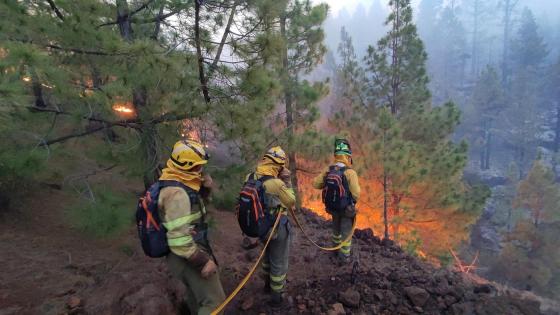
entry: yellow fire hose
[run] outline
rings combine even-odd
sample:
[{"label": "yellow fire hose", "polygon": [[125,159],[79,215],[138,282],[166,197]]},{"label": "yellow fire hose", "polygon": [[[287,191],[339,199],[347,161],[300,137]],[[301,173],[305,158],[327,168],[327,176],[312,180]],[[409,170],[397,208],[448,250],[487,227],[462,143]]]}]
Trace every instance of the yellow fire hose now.
[{"label": "yellow fire hose", "polygon": [[[220,313],[233,299],[246,284],[252,275],[253,275],[262,259],[270,242],[279,223],[281,218],[281,214],[278,215],[263,249],[257,260],[248,273],[239,284],[227,298],[213,311],[212,311],[211,315],[216,315]],[[311,243],[317,247],[322,250],[329,251],[334,251],[338,250],[342,248],[343,244],[349,241],[352,237],[354,233],[356,226],[356,218],[354,218],[352,227],[351,231],[343,241],[338,245],[334,247],[325,247],[321,246],[311,239],[308,235],[299,221],[293,207],[290,211],[296,223],[304,235]]]},{"label": "yellow fire hose", "polygon": [[293,208],[290,211],[296,223],[302,232],[305,237],[314,245],[320,249],[322,250],[329,251],[334,251],[338,250],[342,248],[343,244],[348,242],[349,241],[350,241],[353,236],[356,226],[356,217],[354,217],[353,223],[351,231],[341,243],[336,246],[332,247],[325,247],[321,246],[314,241],[310,238],[297,218],[296,214]]},{"label": "yellow fire hose", "polygon": [[270,234],[260,255],[257,260],[248,273],[234,290],[215,310],[211,312],[211,315],[216,315],[220,313],[231,301],[239,292],[246,284],[250,278],[254,273],[263,257],[280,221],[282,215],[279,213],[273,226],[271,230]]}]

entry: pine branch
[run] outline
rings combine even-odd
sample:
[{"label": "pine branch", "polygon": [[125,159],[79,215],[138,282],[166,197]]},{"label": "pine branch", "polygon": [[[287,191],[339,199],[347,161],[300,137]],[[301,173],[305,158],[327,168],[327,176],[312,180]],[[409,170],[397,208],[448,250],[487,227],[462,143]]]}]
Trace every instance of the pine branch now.
[{"label": "pine branch", "polygon": [[106,125],[105,126],[101,126],[79,133],[72,134],[57,138],[51,140],[45,141],[40,144],[40,146],[49,146],[49,145],[61,142],[74,138],[82,137],[88,135],[113,127],[114,126]]},{"label": "pine branch", "polygon": [[[130,21],[131,23],[140,24],[156,23],[161,22],[174,15],[179,13],[183,10],[181,9],[177,9],[169,12],[165,14],[159,14],[153,18],[143,19],[138,19],[134,18]],[[118,24],[118,21],[110,21],[112,22],[107,22],[96,26],[96,29],[98,29],[105,26],[109,26]]]},{"label": "pine branch", "polygon": [[198,62],[198,66],[199,78],[201,85],[201,89],[206,103],[209,104],[211,100],[209,94],[207,83],[207,79],[204,72],[204,58],[202,54],[200,31],[200,3],[197,1],[195,1],[195,42]]},{"label": "pine branch", "polygon": [[161,22],[170,17],[181,12],[182,10],[183,9],[178,9],[169,12],[165,14],[158,14],[156,17],[147,19],[132,19],[131,22],[137,24],[145,24],[152,23]]},{"label": "pine branch", "polygon": [[[138,128],[130,125],[138,122],[135,120],[125,120],[117,122],[112,122],[104,119],[96,118],[90,115],[83,115],[79,117],[82,118],[80,119],[96,122],[107,124],[118,125],[123,127]],[[76,114],[57,109],[49,108],[41,108],[34,106],[25,107],[30,111],[34,112],[53,113],[57,115],[72,116]]]},{"label": "pine branch", "polygon": [[185,119],[188,116],[185,114],[177,115],[173,113],[169,113],[160,116],[149,121],[143,122],[138,119],[118,121],[112,122],[101,121],[103,125],[82,132],[71,134],[50,140],[41,142],[40,146],[48,146],[52,144],[63,142],[75,138],[77,138],[89,135],[108,129],[115,127],[120,127],[133,128],[140,131],[140,127],[133,125],[136,124],[151,124],[155,125],[157,124],[176,121]]},{"label": "pine branch", "polygon": [[58,18],[62,21],[64,21],[64,17],[54,2],[54,0],[47,0],[51,8],[55,13]]},{"label": "pine branch", "polygon": [[231,26],[234,19],[236,9],[237,5],[237,1],[235,1],[231,10],[231,12],[223,35],[217,51],[214,60],[211,65],[208,72],[208,77],[211,77],[216,68],[218,63],[221,56],[222,51],[230,31]]},{"label": "pine branch", "polygon": [[154,0],[148,0],[148,1],[140,6],[136,9],[132,11],[132,12],[128,14],[128,18],[132,17],[133,16],[143,10],[147,8]]},{"label": "pine branch", "polygon": [[81,54],[89,55],[106,56],[118,56],[127,55],[124,53],[112,53],[100,51],[71,48],[66,48],[56,45],[55,45],[50,44],[45,46],[45,47],[57,50],[76,53]]}]

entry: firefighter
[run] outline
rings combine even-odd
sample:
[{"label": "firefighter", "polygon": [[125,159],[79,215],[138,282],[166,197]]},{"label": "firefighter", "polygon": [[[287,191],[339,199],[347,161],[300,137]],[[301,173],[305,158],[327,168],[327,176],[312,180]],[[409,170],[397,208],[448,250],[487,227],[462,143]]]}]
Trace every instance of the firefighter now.
[{"label": "firefighter", "polygon": [[[317,189],[323,189],[324,202],[326,210],[332,217],[332,241],[335,246],[340,245],[342,241],[346,239],[351,232],[354,219],[356,215],[356,203],[360,196],[360,188],[358,176],[356,172],[352,167],[352,152],[349,142],[345,139],[335,139],[334,164],[330,166],[323,172],[313,180],[312,186]],[[350,261],[351,253],[351,239],[342,243],[342,247],[338,250],[338,257],[344,262]],[[341,198],[336,197],[325,200],[325,196],[331,196],[331,189],[336,189],[337,182],[341,187],[332,196],[339,196],[339,191],[346,193]],[[331,177],[333,184],[328,184]]]},{"label": "firefighter", "polygon": [[207,237],[207,225],[205,221],[206,211],[200,194],[208,195],[212,184],[211,177],[202,174],[202,168],[208,161],[208,157],[203,146],[198,142],[190,140],[178,141],[174,146],[171,156],[162,172],[160,180],[177,181],[186,187],[165,187],[161,189],[158,201],[159,210],[164,225],[167,230],[167,237],[170,251],[166,259],[170,272],[187,286],[186,300],[191,314],[209,314],[226,298],[221,284],[217,265],[212,253]]},{"label": "firefighter", "polygon": [[[265,176],[271,176],[272,178],[264,181],[263,185],[265,193],[265,205],[266,211],[274,212],[273,216],[280,215],[281,217],[279,224],[276,231],[271,240],[263,258],[262,265],[263,276],[265,280],[265,292],[271,293],[270,304],[275,307],[281,306],[283,302],[282,293],[284,290],[288,268],[289,244],[291,240],[290,223],[287,214],[287,210],[295,206],[296,198],[290,182],[290,171],[286,168],[287,160],[287,155],[280,146],[270,148],[258,163],[254,176],[258,179]],[[249,174],[247,180],[254,174]],[[268,236],[261,239],[263,242]]]}]

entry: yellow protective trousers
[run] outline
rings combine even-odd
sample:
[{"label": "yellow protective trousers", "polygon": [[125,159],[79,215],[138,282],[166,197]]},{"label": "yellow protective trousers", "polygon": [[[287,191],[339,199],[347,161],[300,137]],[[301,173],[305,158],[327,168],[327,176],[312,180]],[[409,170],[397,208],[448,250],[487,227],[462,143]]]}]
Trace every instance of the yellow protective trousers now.
[{"label": "yellow protective trousers", "polygon": [[[342,213],[332,213],[332,241],[335,246],[340,245],[341,241],[347,238],[348,234],[352,232],[353,217],[349,217]],[[351,237],[348,241],[343,243],[341,247],[338,252],[346,257],[350,257],[352,241]]]},{"label": "yellow protective trousers", "polygon": [[288,265],[289,257],[289,248],[291,240],[290,222],[287,217],[281,219],[281,221],[277,228],[276,235],[272,238],[263,258],[262,265],[262,270],[264,278],[268,277],[271,291],[280,292],[284,291],[289,264]]}]

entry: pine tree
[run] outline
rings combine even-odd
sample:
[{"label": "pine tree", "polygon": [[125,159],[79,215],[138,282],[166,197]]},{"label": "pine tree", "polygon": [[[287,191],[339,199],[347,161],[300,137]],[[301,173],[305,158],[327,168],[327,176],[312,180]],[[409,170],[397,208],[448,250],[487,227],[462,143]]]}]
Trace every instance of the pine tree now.
[{"label": "pine tree", "polygon": [[547,76],[549,84],[545,85],[548,92],[547,94],[555,101],[556,117],[556,123],[554,128],[555,132],[554,145],[554,152],[557,153],[560,151],[560,56],[557,62],[553,64],[549,71]]},{"label": "pine tree", "polygon": [[433,54],[431,56],[434,81],[436,87],[434,90],[437,98],[444,100],[454,99],[458,99],[459,95],[458,91],[460,90],[464,82],[466,58],[466,46],[465,29],[456,12],[460,9],[456,7],[447,6],[443,10],[440,17],[437,22],[437,29],[440,30],[438,37],[437,44],[434,44]]},{"label": "pine tree", "polygon": [[341,60],[339,72],[341,75],[342,82],[337,84],[343,88],[343,95],[355,103],[364,104],[363,88],[362,83],[364,79],[364,73],[358,62],[351,37],[346,31],[345,27],[342,27],[341,32],[341,40],[337,50]]},{"label": "pine tree", "polygon": [[541,225],[538,229],[528,220],[524,220],[519,222],[511,233],[507,234],[504,242],[504,246],[497,260],[491,269],[489,274],[498,281],[504,282],[519,289],[533,291],[537,294],[557,300],[560,295],[560,279],[557,274],[557,271],[560,266],[560,248],[557,238],[560,228],[560,222],[555,222]]},{"label": "pine tree", "polygon": [[[282,57],[282,63],[280,72],[283,92],[283,102],[285,106],[287,135],[290,143],[294,144],[298,137],[298,148],[309,147],[305,143],[306,139],[302,138],[301,134],[296,137],[297,131],[302,131],[318,118],[318,111],[314,104],[325,90],[321,84],[310,85],[307,81],[302,82],[299,78],[300,74],[309,72],[314,66],[320,62],[326,52],[326,48],[323,43],[324,35],[321,25],[326,18],[328,7],[324,4],[313,6],[309,0],[297,1],[287,0],[282,2],[283,7],[279,18],[280,32],[282,43],[281,49]],[[294,188],[298,190],[296,146],[294,145],[288,148],[290,171],[294,174],[293,181]]]},{"label": "pine tree", "polygon": [[417,34],[416,27],[413,22],[413,15],[409,0],[393,0],[389,2],[392,11],[385,23],[391,31],[379,41],[376,47],[369,46],[367,56],[364,58],[368,75],[368,82],[370,89],[369,102],[374,106],[386,106],[390,108],[392,114],[396,115],[413,112],[416,108],[426,106],[430,98],[430,93],[426,85],[429,81],[426,71],[425,65],[427,57],[423,44]]},{"label": "pine tree", "polygon": [[555,182],[554,173],[547,167],[543,165],[541,161],[536,160],[531,170],[525,179],[520,182],[514,204],[515,207],[521,207],[529,210],[531,215],[533,224],[538,228],[539,224],[546,221],[556,220],[560,219],[560,209],[558,205],[560,201],[560,191]]},{"label": "pine tree", "polygon": [[[44,147],[48,152],[65,150],[64,142],[77,141],[86,147],[95,146],[95,150],[83,150],[101,163],[118,163],[132,174],[143,178],[146,186],[153,181],[171,144],[182,136],[189,138],[191,129],[198,133],[213,132],[218,140],[235,142],[235,153],[248,160],[274,136],[266,119],[274,109],[279,91],[275,66],[281,58],[277,28],[270,21],[278,21],[280,13],[274,1],[243,3],[231,0],[215,2],[162,0],[145,2],[120,0],[113,3],[94,1],[60,1],[41,2],[0,2],[0,32],[1,46],[0,67],[3,74],[1,78],[2,122],[10,121],[14,129],[25,128],[30,135],[27,148]],[[5,145],[16,146],[15,141],[1,141]],[[222,52],[226,50],[230,52],[226,58]],[[236,31],[230,29],[235,23]]]},{"label": "pine tree", "polygon": [[512,23],[513,19],[513,15],[518,4],[520,0],[501,0],[499,4],[503,11],[503,23],[504,27],[503,32],[503,39],[502,62],[502,83],[505,88],[508,89],[510,77],[510,47]]},{"label": "pine tree", "polygon": [[488,1],[482,0],[474,0],[467,3],[468,13],[470,17],[471,27],[471,53],[470,57],[471,61],[471,76],[474,78],[478,77],[480,69],[480,53],[481,53],[480,49],[482,38],[484,31],[485,22],[490,18],[491,14],[490,10],[493,4]]},{"label": "pine tree", "polygon": [[[346,114],[339,117],[343,122],[336,124],[351,131],[353,145],[359,153],[354,160],[355,166],[370,185],[381,188],[383,192],[379,197],[369,196],[362,198],[361,207],[376,207],[370,203],[380,197],[385,237],[391,237],[403,243],[416,242],[419,234],[425,247],[433,256],[447,246],[453,246],[464,237],[465,227],[478,215],[487,193],[474,193],[475,189],[461,182],[461,174],[466,162],[466,143],[456,144],[449,141],[449,137],[459,122],[460,112],[451,102],[439,107],[432,107],[425,68],[426,54],[412,22],[412,11],[409,1],[390,1],[392,11],[386,23],[391,31],[379,41],[377,47],[370,47],[365,62],[365,80],[362,84],[366,95],[365,102],[361,103],[354,99],[354,105]],[[438,236],[446,241],[436,244],[432,225],[442,224],[447,220],[463,222],[443,229]],[[476,201],[468,205],[467,200]],[[352,72],[347,70],[347,76]]]},{"label": "pine tree", "polygon": [[482,125],[478,128],[480,143],[480,166],[481,170],[488,170],[491,166],[491,156],[493,129],[493,125],[499,114],[504,109],[505,103],[504,94],[500,84],[497,72],[492,67],[488,67],[481,74],[474,88],[471,101],[474,111],[470,114],[474,116],[472,120],[477,122]]},{"label": "pine tree", "polygon": [[538,28],[533,15],[529,9],[525,8],[522,15],[521,24],[511,46],[512,71],[511,88],[509,95],[509,105],[506,113],[505,130],[510,130],[508,139],[515,151],[516,162],[520,170],[520,179],[528,166],[528,162],[534,157],[537,139],[538,125],[538,106],[542,102],[540,78],[542,74],[542,65],[548,53],[542,37],[538,34]]}]

